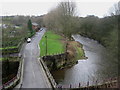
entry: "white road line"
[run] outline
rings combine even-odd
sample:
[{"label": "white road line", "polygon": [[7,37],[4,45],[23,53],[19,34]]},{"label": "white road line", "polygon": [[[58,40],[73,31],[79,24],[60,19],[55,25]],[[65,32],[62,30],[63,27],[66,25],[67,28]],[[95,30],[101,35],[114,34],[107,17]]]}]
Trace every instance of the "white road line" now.
[{"label": "white road line", "polygon": [[30,54],[32,57],[32,48],[30,48]]},{"label": "white road line", "polygon": [[38,43],[37,47],[38,45],[38,58],[40,55],[40,48]]},{"label": "white road line", "polygon": [[34,69],[33,64],[32,62],[32,68],[33,72],[32,70],[33,74],[33,75],[35,79],[35,73],[33,67]]},{"label": "white road line", "polygon": [[24,53],[23,58],[27,57],[26,56],[24,51]]},{"label": "white road line", "polygon": [[35,74],[33,70],[33,75],[35,79]]}]

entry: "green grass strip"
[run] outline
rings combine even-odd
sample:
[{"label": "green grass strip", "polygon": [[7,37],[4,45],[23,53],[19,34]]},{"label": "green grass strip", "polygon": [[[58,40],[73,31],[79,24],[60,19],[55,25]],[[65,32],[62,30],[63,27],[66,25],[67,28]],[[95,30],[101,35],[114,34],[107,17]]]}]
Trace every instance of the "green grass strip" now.
[{"label": "green grass strip", "polygon": [[0,57],[0,61],[9,60],[17,60],[18,57]]},{"label": "green grass strip", "polygon": [[78,47],[75,43],[73,45],[77,52],[76,58],[77,60],[82,59],[84,58],[85,54],[84,53],[84,49],[83,51],[82,47]]},{"label": "green grass strip", "polygon": [[46,40],[45,36],[47,35],[47,55],[50,55],[62,53],[65,51],[65,47],[64,43],[62,43],[60,39],[61,39],[63,38],[59,35],[58,35],[51,31],[47,31],[42,38],[42,41],[41,39],[39,46],[40,44],[40,56],[45,56],[46,54]]},{"label": "green grass strip", "polygon": [[13,49],[18,47],[16,46],[12,46],[10,47],[0,48],[0,50],[7,49]]}]

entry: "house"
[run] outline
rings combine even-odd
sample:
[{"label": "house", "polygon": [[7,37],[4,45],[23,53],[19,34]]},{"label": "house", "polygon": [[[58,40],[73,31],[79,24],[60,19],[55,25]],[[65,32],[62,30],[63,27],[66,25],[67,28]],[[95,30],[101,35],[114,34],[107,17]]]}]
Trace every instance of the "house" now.
[{"label": "house", "polygon": [[38,24],[34,22],[33,24],[32,22],[32,29],[38,31],[39,25]]}]

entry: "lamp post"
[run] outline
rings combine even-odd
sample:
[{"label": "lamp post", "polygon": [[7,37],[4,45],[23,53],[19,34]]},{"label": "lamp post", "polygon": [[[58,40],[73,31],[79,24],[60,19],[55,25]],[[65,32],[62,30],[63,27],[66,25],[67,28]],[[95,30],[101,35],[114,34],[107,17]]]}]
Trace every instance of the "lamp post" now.
[{"label": "lamp post", "polygon": [[65,32],[66,44],[66,51],[65,60],[67,60],[67,44],[68,46],[67,39],[67,34]]},{"label": "lamp post", "polygon": [[46,57],[47,55],[47,35],[45,36],[46,40]]}]

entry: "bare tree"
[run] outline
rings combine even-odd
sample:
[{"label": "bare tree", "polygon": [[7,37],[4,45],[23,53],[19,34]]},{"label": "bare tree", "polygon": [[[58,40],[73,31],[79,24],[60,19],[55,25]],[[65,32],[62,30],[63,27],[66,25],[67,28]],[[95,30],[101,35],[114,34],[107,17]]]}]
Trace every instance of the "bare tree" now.
[{"label": "bare tree", "polygon": [[56,8],[52,10],[44,17],[44,21],[46,25],[48,28],[62,32],[65,36],[69,37],[69,39],[71,39],[71,35],[74,28],[73,28],[75,24],[72,22],[75,22],[74,19],[76,7],[74,2],[66,1],[68,2],[60,2]]},{"label": "bare tree", "polygon": [[110,12],[111,16],[118,15],[120,15],[120,0],[117,4],[113,4],[115,5],[111,8],[110,7]]},{"label": "bare tree", "polygon": [[61,25],[63,33],[68,37],[70,38],[68,39],[71,39],[71,35],[73,28],[71,27],[75,24],[73,23],[72,23],[74,19],[73,18],[75,15],[75,3],[73,2],[68,2],[70,1],[66,2],[63,2],[59,3],[58,8],[57,6],[58,11],[59,15],[58,13],[59,17],[58,15],[59,24]]},{"label": "bare tree", "polygon": [[115,6],[114,4],[115,11],[115,15],[120,15],[120,0]]}]

